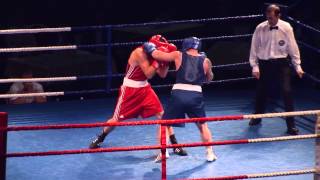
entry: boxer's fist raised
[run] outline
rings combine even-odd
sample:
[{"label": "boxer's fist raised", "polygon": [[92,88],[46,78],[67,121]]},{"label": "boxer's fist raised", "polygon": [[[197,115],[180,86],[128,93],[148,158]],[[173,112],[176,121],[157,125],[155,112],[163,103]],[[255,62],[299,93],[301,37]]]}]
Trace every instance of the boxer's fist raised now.
[{"label": "boxer's fist raised", "polygon": [[153,51],[157,50],[156,49],[156,45],[153,43],[147,42],[143,44],[143,46],[144,52],[148,54],[149,55],[151,55]]}]

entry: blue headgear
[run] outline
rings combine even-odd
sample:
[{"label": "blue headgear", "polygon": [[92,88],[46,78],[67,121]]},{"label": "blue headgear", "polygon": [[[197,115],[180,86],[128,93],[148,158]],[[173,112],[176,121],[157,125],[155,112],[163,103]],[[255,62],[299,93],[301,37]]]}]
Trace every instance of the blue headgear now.
[{"label": "blue headgear", "polygon": [[188,37],[190,38],[186,38],[183,40],[182,47],[182,51],[186,51],[190,49],[194,49],[199,50],[201,49],[201,40],[199,38],[195,37]]}]

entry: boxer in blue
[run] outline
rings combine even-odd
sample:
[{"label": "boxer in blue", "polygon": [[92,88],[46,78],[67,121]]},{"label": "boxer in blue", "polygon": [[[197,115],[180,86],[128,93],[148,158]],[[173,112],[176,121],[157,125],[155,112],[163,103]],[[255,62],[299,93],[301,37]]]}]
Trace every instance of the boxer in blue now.
[{"label": "boxer in blue", "polygon": [[[212,63],[206,56],[204,52],[200,52],[201,46],[201,42],[199,38],[193,37],[184,39],[181,51],[174,51],[170,53],[160,52],[153,43],[148,42],[144,44],[144,51],[157,60],[167,62],[174,62],[176,69],[176,82],[173,87],[170,99],[162,118],[167,119],[185,118],[185,114],[190,118],[205,117],[204,103],[202,91],[202,85],[206,82],[213,80]],[[200,131],[202,140],[204,142],[212,142],[212,136],[207,124],[198,122],[197,126]],[[216,160],[217,158],[213,151],[212,146],[206,146],[206,151],[207,161],[211,162]],[[178,124],[172,126],[184,126],[184,124]]]}]

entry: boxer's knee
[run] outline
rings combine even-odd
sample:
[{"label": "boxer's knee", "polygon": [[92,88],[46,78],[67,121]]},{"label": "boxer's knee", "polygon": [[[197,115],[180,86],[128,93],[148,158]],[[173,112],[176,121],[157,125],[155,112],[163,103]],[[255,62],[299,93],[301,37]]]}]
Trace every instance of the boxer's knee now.
[{"label": "boxer's knee", "polygon": [[113,123],[121,121],[120,120],[120,119],[116,117],[113,117],[107,120],[108,123]]},{"label": "boxer's knee", "polygon": [[168,133],[169,135],[173,135],[174,134],[174,130],[172,126],[167,126]]},{"label": "boxer's knee", "polygon": [[201,133],[206,131],[208,128],[207,123],[197,123],[197,126]]}]

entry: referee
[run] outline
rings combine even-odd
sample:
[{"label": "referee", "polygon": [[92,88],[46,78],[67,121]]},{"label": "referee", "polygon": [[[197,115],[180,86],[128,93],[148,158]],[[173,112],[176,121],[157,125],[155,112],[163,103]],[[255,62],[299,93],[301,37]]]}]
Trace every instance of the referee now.
[{"label": "referee", "polygon": [[[253,35],[249,60],[252,68],[252,75],[258,80],[255,107],[255,113],[257,114],[264,113],[266,104],[266,100],[268,92],[268,88],[274,84],[280,85],[283,96],[285,108],[285,111],[294,111],[292,92],[291,87],[291,71],[289,57],[298,76],[302,79],[304,72],[301,67],[300,53],[294,36],[293,30],[290,24],[280,19],[280,7],[274,4],[267,6],[266,15],[267,20],[261,23],[257,26]],[[293,116],[286,119],[287,129],[287,133],[291,135],[297,135],[299,131],[296,127]],[[261,119],[252,119],[248,125],[253,126],[261,124]]]}]

